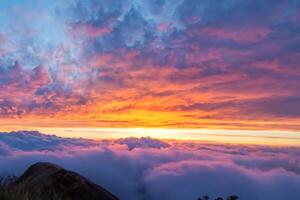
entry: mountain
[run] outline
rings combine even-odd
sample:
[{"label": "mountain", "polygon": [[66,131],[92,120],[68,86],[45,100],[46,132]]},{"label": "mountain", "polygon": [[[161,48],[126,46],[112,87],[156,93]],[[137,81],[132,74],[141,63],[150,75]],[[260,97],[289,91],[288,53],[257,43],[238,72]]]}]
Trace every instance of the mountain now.
[{"label": "mountain", "polygon": [[26,172],[20,177],[10,186],[12,191],[16,188],[16,191],[26,194],[30,194],[34,197],[25,199],[54,200],[118,200],[118,198],[100,186],[93,183],[87,179],[80,175],[74,172],[66,170],[61,167],[54,164],[48,163],[44,163],[40,162],[35,164],[28,168]]}]

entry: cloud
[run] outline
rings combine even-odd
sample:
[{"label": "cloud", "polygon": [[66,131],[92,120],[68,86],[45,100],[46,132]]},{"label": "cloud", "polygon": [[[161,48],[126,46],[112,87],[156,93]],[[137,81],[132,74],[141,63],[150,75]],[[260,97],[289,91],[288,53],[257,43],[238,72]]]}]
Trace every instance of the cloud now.
[{"label": "cloud", "polygon": [[70,26],[72,34],[74,34],[75,37],[80,37],[85,36],[89,38],[94,38],[102,36],[111,32],[111,30],[110,28],[102,27],[95,27],[88,24],[89,25],[83,24],[71,24]]},{"label": "cloud", "polygon": [[[299,130],[299,113],[297,107],[299,92],[299,36],[300,29],[298,21],[300,5],[298,1],[287,2],[267,0],[263,2],[257,0],[231,1],[223,2],[217,1],[173,0],[155,1],[97,1],[91,0],[66,2],[57,0],[52,3],[30,0],[26,2],[7,2],[0,4],[1,21],[0,34],[0,116],[4,124],[24,123],[19,118],[32,121],[34,126],[48,126],[61,124],[70,124],[74,126],[114,126],[138,127],[142,126],[159,127],[209,127],[241,129],[279,129]],[[205,109],[190,109],[197,106]],[[249,125],[248,120],[254,122]],[[283,117],[286,121],[281,123]]]},{"label": "cloud", "polygon": [[86,147],[97,144],[93,141],[81,139],[64,138],[58,137],[54,135],[45,135],[40,133],[36,131],[18,131],[16,132],[0,132],[0,140],[4,146],[1,147],[4,147],[11,148],[15,150],[28,151],[37,151],[41,150],[50,151],[58,150],[65,147],[70,146],[82,147]]},{"label": "cloud", "polygon": [[242,43],[245,42],[257,42],[267,36],[270,32],[269,30],[264,27],[260,28],[258,27],[253,26],[255,27],[249,27],[238,30],[238,32],[234,32],[233,30],[228,30],[213,28],[205,28],[201,31],[204,33],[211,36],[218,38],[222,38],[222,39],[238,41]]},{"label": "cloud", "polygon": [[116,143],[124,145],[123,144],[128,146],[129,150],[132,150],[136,148],[157,148],[157,149],[169,147],[170,145],[167,143],[159,140],[153,139],[149,138],[151,137],[147,137],[137,138],[131,137],[129,138],[124,138],[116,140]]},{"label": "cloud", "polygon": [[[129,149],[127,144],[118,144],[118,141],[105,141],[92,143],[79,139],[68,139],[38,134],[20,133],[6,134],[5,138],[10,137],[16,141],[20,138],[20,142],[11,144],[0,138],[1,149],[5,149],[0,156],[0,173],[20,175],[28,166],[38,161],[44,161],[53,162],[80,173],[108,189],[122,199],[129,199],[136,200],[143,199],[147,200],[166,199],[196,199],[200,196],[207,195],[214,197],[235,194],[246,200],[256,199],[260,200],[269,199],[280,200],[284,198],[293,199],[299,196],[300,170],[299,147],[272,147],[219,144],[214,144],[195,142],[168,142],[169,146],[162,148],[148,148],[149,141],[155,144],[160,142],[149,138],[135,139],[122,139],[126,141],[134,141],[142,147]],[[22,144],[23,137],[28,137],[27,144]],[[31,149],[23,149],[30,143],[33,145]],[[41,149],[38,144],[45,144],[46,149]]]},{"label": "cloud", "polygon": [[[174,163],[163,165],[151,171],[146,178],[150,199],[180,199],[184,198],[189,199],[196,199],[203,193],[213,197],[222,196],[228,196],[236,193],[241,199],[278,199],[287,198],[292,199],[299,195],[298,186],[300,176],[291,173],[287,173],[283,170],[271,170],[266,172],[244,169],[239,166],[224,162],[186,161]],[[292,187],[284,184],[291,183]]]},{"label": "cloud", "polygon": [[12,150],[11,149],[10,147],[1,141],[0,144],[0,156],[6,156],[10,154]]},{"label": "cloud", "polygon": [[[296,105],[300,103],[300,98],[297,96],[289,96],[285,97],[281,96],[275,96],[270,98],[269,97],[260,99],[258,98],[254,99],[227,101],[211,103],[197,103],[190,105],[183,106],[179,106],[173,109],[186,110],[212,111],[223,110],[229,110],[235,109],[236,114],[239,114],[243,119],[243,117],[255,119],[259,118],[263,118],[269,115],[269,116],[281,118],[283,117],[292,118],[298,118],[300,114],[300,111]],[[256,113],[251,113],[251,110],[256,110]],[[248,113],[248,117],[244,115]]]}]

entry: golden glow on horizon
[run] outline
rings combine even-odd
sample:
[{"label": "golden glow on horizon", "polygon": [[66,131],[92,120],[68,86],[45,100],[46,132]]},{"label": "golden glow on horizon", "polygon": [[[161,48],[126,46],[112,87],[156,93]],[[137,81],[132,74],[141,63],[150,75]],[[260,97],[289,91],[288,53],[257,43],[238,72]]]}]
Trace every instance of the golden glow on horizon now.
[{"label": "golden glow on horizon", "polygon": [[[144,137],[148,136],[159,139],[168,140],[183,140],[213,142],[225,143],[240,144],[274,145],[279,146],[300,146],[300,132],[284,131],[257,131],[235,130],[224,130],[202,129],[178,129],[156,128],[55,128],[35,127],[30,130],[37,130],[46,134],[52,134],[63,137],[78,137],[90,139],[114,139],[128,137]],[[11,129],[2,129],[2,131],[14,131]],[[22,130],[20,127],[18,130]]]},{"label": "golden glow on horizon", "polygon": [[[0,42],[6,45],[0,46],[1,65],[0,84],[0,126],[2,130],[29,129],[35,128],[49,132],[58,128],[77,130],[98,127],[100,131],[106,127],[120,128],[143,127],[156,128],[157,133],[152,133],[146,129],[125,129],[138,135],[152,134],[156,137],[187,139],[198,139],[199,135],[213,135],[207,130],[268,130],[270,133],[277,130],[300,131],[299,90],[298,86],[300,73],[298,66],[299,58],[298,49],[289,49],[287,41],[293,39],[298,42],[298,34],[290,34],[296,38],[286,36],[285,31],[295,31],[290,25],[295,19],[289,15],[282,23],[286,22],[286,29],[272,30],[273,23],[268,20],[260,25],[245,24],[241,27],[233,27],[226,23],[221,27],[192,26],[184,20],[180,20],[181,28],[177,27],[179,19],[170,17],[170,25],[160,30],[161,23],[155,25],[155,20],[150,20],[151,26],[145,25],[145,29],[153,31],[154,37],[144,34],[135,41],[128,42],[137,27],[127,27],[133,31],[120,33],[122,23],[117,23],[113,20],[108,20],[108,24],[100,27],[85,20],[79,23],[80,17],[65,16],[67,20],[57,20],[55,13],[45,9],[45,14],[52,19],[50,25],[64,37],[60,37],[43,30],[38,32],[41,17],[29,19],[25,29],[12,13],[7,12],[7,20],[21,29],[16,34],[9,25],[0,30]],[[200,134],[177,133],[176,128],[183,130],[192,130],[201,129]],[[33,37],[26,33],[37,31],[41,37]],[[41,51],[30,45],[38,43]],[[183,13],[191,18],[194,13]],[[215,45],[203,41],[204,37]],[[173,129],[172,134],[163,127]],[[260,48],[254,50],[256,42]],[[87,130],[84,135],[92,136]],[[221,132],[217,137],[225,137]],[[239,48],[232,46],[233,41]],[[114,41],[115,36],[121,41]],[[97,42],[101,38],[104,42]],[[273,40],[279,38],[283,41]],[[26,41],[32,41],[28,45]]]}]

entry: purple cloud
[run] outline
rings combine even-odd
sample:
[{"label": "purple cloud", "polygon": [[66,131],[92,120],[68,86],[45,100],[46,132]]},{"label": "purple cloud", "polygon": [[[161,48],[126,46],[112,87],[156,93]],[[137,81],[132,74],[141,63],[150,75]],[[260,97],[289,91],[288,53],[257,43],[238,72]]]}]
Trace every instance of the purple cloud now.
[{"label": "purple cloud", "polygon": [[132,150],[136,148],[158,148],[158,149],[162,148],[166,148],[170,146],[168,143],[159,140],[151,139],[150,137],[146,137],[138,138],[131,137],[129,138],[123,138],[116,140],[116,142],[117,144],[126,145],[128,146],[129,150]]},{"label": "purple cloud", "polygon": [[[166,99],[177,99],[173,105],[166,105],[159,109],[163,112],[181,111],[180,115],[189,116],[178,122],[164,122],[165,127],[170,124],[188,126],[204,126],[197,119],[204,118],[219,121],[217,126],[223,126],[229,117],[232,123],[229,127],[241,124],[238,128],[246,127],[247,122],[240,122],[246,111],[249,120],[259,120],[270,121],[275,127],[280,117],[295,121],[287,125],[282,125],[281,129],[295,129],[299,120],[299,110],[297,106],[299,94],[299,77],[300,71],[298,66],[299,54],[299,1],[275,1],[267,0],[263,2],[255,0],[233,1],[210,1],[182,0],[175,2],[170,0],[158,1],[114,1],[77,0],[70,2],[54,1],[52,4],[30,0],[26,2],[1,2],[0,7],[1,21],[3,25],[0,29],[0,114],[4,117],[20,117],[54,115],[60,113],[70,113],[74,115],[77,110],[81,110],[83,115],[92,116],[109,111],[94,111],[93,105],[98,102],[105,107],[110,107],[105,99],[116,99],[128,110],[156,111],[156,108],[145,108],[143,104],[139,106],[139,100],[151,96],[153,100]],[[195,106],[205,114],[201,115],[193,113]],[[136,122],[127,121],[127,126],[137,126]],[[104,125],[94,120],[93,125]],[[119,115],[120,111],[116,109],[113,113]],[[76,117],[75,122],[81,121]],[[59,116],[64,120],[66,116]],[[260,128],[257,122],[256,128]]]},{"label": "purple cloud", "polygon": [[[246,200],[256,199],[261,200],[269,198],[276,200],[281,200],[285,198],[293,199],[299,196],[300,174],[300,162],[299,155],[300,149],[296,147],[271,147],[200,143],[170,142],[168,147],[162,148],[148,148],[149,143],[156,144],[160,141],[149,139],[134,139],[135,143],[139,144],[139,148],[129,149],[126,144],[118,144],[114,141],[107,141],[92,143],[78,139],[68,139],[38,134],[28,134],[27,145],[32,144],[32,149],[21,150],[25,147],[21,142],[26,134],[21,132],[5,136],[16,139],[16,135],[20,136],[19,143],[10,144],[0,139],[5,145],[1,145],[0,166],[0,173],[20,175],[30,164],[40,161],[53,162],[80,173],[107,188],[122,199],[182,199],[182,198],[193,199],[206,194],[214,197],[235,194]],[[39,143],[46,143],[48,148],[43,150],[38,147]],[[124,140],[132,142],[132,139]],[[10,146],[14,145],[13,150]]]}]

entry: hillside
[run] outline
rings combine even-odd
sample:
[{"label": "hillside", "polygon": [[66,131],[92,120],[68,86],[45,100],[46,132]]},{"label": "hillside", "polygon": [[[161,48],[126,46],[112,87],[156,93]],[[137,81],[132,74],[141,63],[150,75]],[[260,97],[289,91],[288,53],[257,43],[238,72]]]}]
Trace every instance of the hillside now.
[{"label": "hillside", "polygon": [[49,163],[36,163],[27,169],[27,171],[20,177],[11,183],[7,184],[3,184],[0,188],[0,199],[3,200],[72,200],[118,200],[118,198],[100,186],[93,183],[87,179],[78,174],[74,172],[70,171],[64,169],[59,166]]}]

